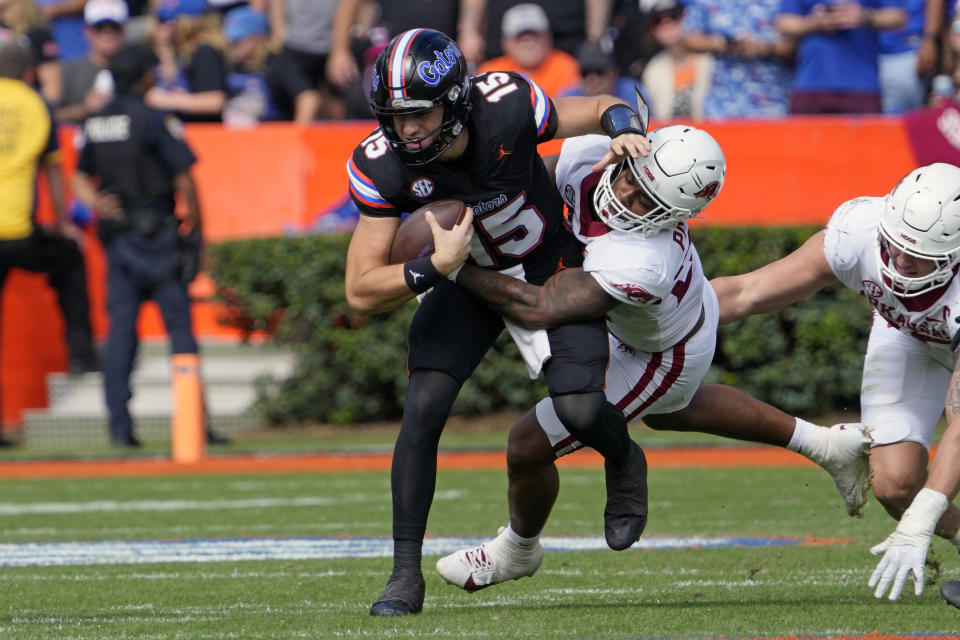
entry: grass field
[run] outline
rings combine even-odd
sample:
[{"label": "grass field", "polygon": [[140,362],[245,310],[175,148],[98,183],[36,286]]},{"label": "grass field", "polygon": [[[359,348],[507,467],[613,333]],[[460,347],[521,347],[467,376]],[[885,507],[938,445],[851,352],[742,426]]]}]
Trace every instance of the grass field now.
[{"label": "grass field", "polygon": [[[424,557],[427,597],[422,615],[401,619],[373,619],[367,613],[391,569],[389,556],[357,557],[357,548],[384,548],[390,533],[389,473],[383,471],[103,478],[3,479],[0,506],[0,637],[21,639],[208,638],[666,638],[900,635],[932,637],[960,634],[960,611],[943,603],[933,583],[919,599],[908,588],[898,603],[875,600],[865,583],[877,560],[867,550],[891,531],[894,524],[872,498],[862,519],[848,518],[827,474],[810,466],[808,467],[650,469],[651,514],[645,544],[676,543],[682,548],[549,552],[537,575],[470,595],[446,584],[432,571],[436,556]],[[490,537],[505,520],[505,473],[501,470],[441,471],[427,533],[439,543],[446,537]],[[574,536],[602,536],[603,475],[598,468],[563,470],[561,496],[545,534],[567,542]],[[379,450],[390,447],[390,429],[351,434],[341,440],[327,434],[241,439],[227,451],[317,451],[326,449]],[[444,448],[485,448],[504,436],[494,430],[454,430],[444,438]],[[960,558],[947,542],[937,539],[931,550],[941,567],[935,581],[960,578]],[[159,546],[197,551],[200,557],[178,562],[178,556],[147,557],[141,546],[120,543],[163,541]],[[692,536],[749,538],[758,546],[688,547]],[[261,559],[227,560],[229,550],[256,543]],[[298,557],[296,548],[314,550],[332,543],[327,557]],[[719,439],[676,437],[682,444],[718,444]],[[662,445],[661,434],[640,433],[639,440]],[[4,458],[33,456],[31,451],[4,454]],[[121,550],[107,561],[96,553]]]}]

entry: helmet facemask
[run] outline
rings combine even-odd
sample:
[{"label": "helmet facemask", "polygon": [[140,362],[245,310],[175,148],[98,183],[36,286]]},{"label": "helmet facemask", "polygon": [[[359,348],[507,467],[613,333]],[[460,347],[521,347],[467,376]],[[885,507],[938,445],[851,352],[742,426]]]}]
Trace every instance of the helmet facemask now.
[{"label": "helmet facemask", "polygon": [[[937,163],[913,171],[900,181],[890,194],[884,198],[875,248],[875,255],[878,267],[883,277],[883,285],[893,294],[904,297],[914,297],[944,285],[952,279],[960,262],[960,168],[945,164]],[[890,255],[891,247],[914,258],[932,261],[935,265],[931,272],[922,276],[906,276],[897,269]]]},{"label": "helmet facemask", "polygon": [[[649,155],[626,159],[605,169],[594,192],[593,204],[598,217],[611,228],[647,236],[675,227],[681,222],[697,216],[721,190],[725,174],[725,161],[722,149],[706,131],[683,125],[670,125],[651,131],[647,138],[651,146]],[[639,186],[652,204],[650,211],[640,213],[632,210],[616,196],[614,186],[618,179],[631,179],[633,189]],[[624,170],[629,170],[629,176],[623,176]]]},{"label": "helmet facemask", "polygon": [[[681,221],[696,216],[696,212],[668,205],[649,190],[639,174],[637,160],[627,159],[619,163],[606,167],[595,189],[593,200],[598,217],[608,226],[614,229],[648,236],[653,235],[667,228],[673,228]],[[614,185],[624,170],[628,170],[632,173],[634,180],[654,204],[653,208],[645,213],[639,213],[632,210],[616,197]]]},{"label": "helmet facemask", "polygon": [[[470,83],[466,70],[466,61],[454,42],[442,33],[429,30],[412,30],[396,37],[381,54],[376,63],[371,94],[370,106],[393,150],[405,164],[419,166],[434,161],[454,143],[463,129],[470,109],[469,98]],[[441,125],[416,139],[406,140],[399,135],[393,117],[423,113],[442,105],[443,113]],[[422,143],[436,134],[435,139],[426,145]]]},{"label": "helmet facemask", "polygon": [[[902,243],[898,243],[887,235],[882,228],[877,236],[876,249],[876,255],[878,266],[884,278],[883,284],[895,295],[903,297],[915,297],[937,288],[949,282],[953,276],[957,265],[960,261],[960,250],[950,255],[925,255],[910,249]],[[933,270],[926,275],[913,277],[907,276],[899,272],[890,256],[889,249],[891,245],[901,252],[915,258],[932,261],[935,265]]]}]

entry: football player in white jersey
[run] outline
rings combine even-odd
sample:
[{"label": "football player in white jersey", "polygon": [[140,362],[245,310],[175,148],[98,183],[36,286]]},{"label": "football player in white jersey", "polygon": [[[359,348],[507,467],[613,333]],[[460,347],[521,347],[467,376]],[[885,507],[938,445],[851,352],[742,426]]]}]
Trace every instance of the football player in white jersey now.
[{"label": "football player in white jersey", "polygon": [[[893,534],[870,550],[883,556],[868,582],[879,599],[890,586],[889,599],[897,600],[908,574],[913,573],[916,595],[922,594],[925,556],[934,533],[960,547],[960,511],[952,502],[960,487],[960,374],[955,353],[960,317],[960,279],[954,277],[960,265],[960,167],[939,163],[916,169],[903,178],[886,197],[859,197],[838,207],[825,227],[792,254],[750,273],[711,280],[720,301],[720,324],[752,314],[769,312],[803,298],[837,280],[867,299],[874,308],[872,327],[865,355],[861,394],[861,420],[872,427],[874,441],[870,457],[873,493],[891,516],[900,521]],[[929,449],[934,429],[945,409],[947,428],[928,474]],[[960,607],[960,586],[945,584],[944,596]]]},{"label": "football player in white jersey", "polygon": [[[797,419],[723,384],[700,386],[713,358],[718,318],[717,298],[705,277],[685,221],[699,214],[717,195],[724,181],[725,161],[721,148],[707,132],[678,124],[649,133],[650,153],[594,172],[593,167],[610,143],[603,135],[567,139],[553,171],[560,191],[572,211],[571,227],[587,248],[582,268],[561,270],[539,287],[465,265],[456,282],[508,319],[533,329],[589,318],[607,317],[611,353],[606,378],[606,397],[631,420],[641,417],[654,429],[693,430],[788,447],[827,468],[843,495],[848,512],[858,514],[869,486],[868,433],[859,425],[838,425],[829,429]],[[493,541],[440,558],[436,569],[447,582],[470,591],[535,573],[544,555],[538,540],[559,490],[555,459],[582,446],[559,422],[548,399],[544,400],[512,427],[508,442],[509,524]]]}]

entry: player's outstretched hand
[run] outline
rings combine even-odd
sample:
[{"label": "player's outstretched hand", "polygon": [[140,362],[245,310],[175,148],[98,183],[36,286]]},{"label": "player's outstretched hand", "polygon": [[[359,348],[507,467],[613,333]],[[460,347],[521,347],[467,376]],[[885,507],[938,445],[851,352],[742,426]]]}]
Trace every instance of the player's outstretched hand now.
[{"label": "player's outstretched hand", "polygon": [[636,158],[642,155],[645,156],[649,154],[651,148],[650,144],[644,136],[636,133],[624,133],[611,140],[610,148],[600,161],[591,167],[593,171],[601,171],[610,164],[617,163],[629,157]]},{"label": "player's outstretched hand", "polygon": [[425,215],[425,219],[430,228],[434,243],[434,252],[431,259],[436,269],[451,280],[455,282],[460,269],[470,254],[471,243],[473,234],[473,213],[472,208],[468,207],[463,219],[450,230],[445,230],[437,221],[432,212],[428,211]]},{"label": "player's outstretched hand", "polygon": [[919,545],[908,542],[902,542],[902,538],[896,531],[883,542],[871,548],[873,555],[884,554],[870,578],[868,584],[871,588],[876,586],[874,593],[875,598],[882,598],[887,589],[891,585],[888,598],[892,601],[897,600],[906,581],[907,575],[912,573],[914,581],[914,590],[916,595],[921,595],[924,587],[924,563],[929,543]]},{"label": "player's outstretched hand", "polygon": [[890,586],[888,599],[892,601],[898,599],[908,574],[913,574],[915,595],[921,595],[924,587],[924,564],[936,524],[946,509],[948,503],[946,495],[925,487],[916,496],[910,506],[904,513],[895,531],[885,540],[869,550],[875,555],[884,554],[868,581],[868,586],[875,587],[874,596],[880,599]]}]

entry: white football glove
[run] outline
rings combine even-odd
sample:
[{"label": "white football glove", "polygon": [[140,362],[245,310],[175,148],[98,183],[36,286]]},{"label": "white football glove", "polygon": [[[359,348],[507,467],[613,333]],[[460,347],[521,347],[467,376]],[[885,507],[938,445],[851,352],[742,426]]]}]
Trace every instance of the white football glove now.
[{"label": "white football glove", "polygon": [[915,594],[921,596],[924,586],[924,563],[936,525],[948,506],[948,501],[945,495],[931,489],[924,488],[919,492],[901,518],[896,530],[881,543],[871,548],[871,553],[875,555],[885,553],[868,581],[868,586],[875,587],[874,596],[881,599],[892,581],[888,599],[892,601],[897,600],[909,573],[913,573]]}]

